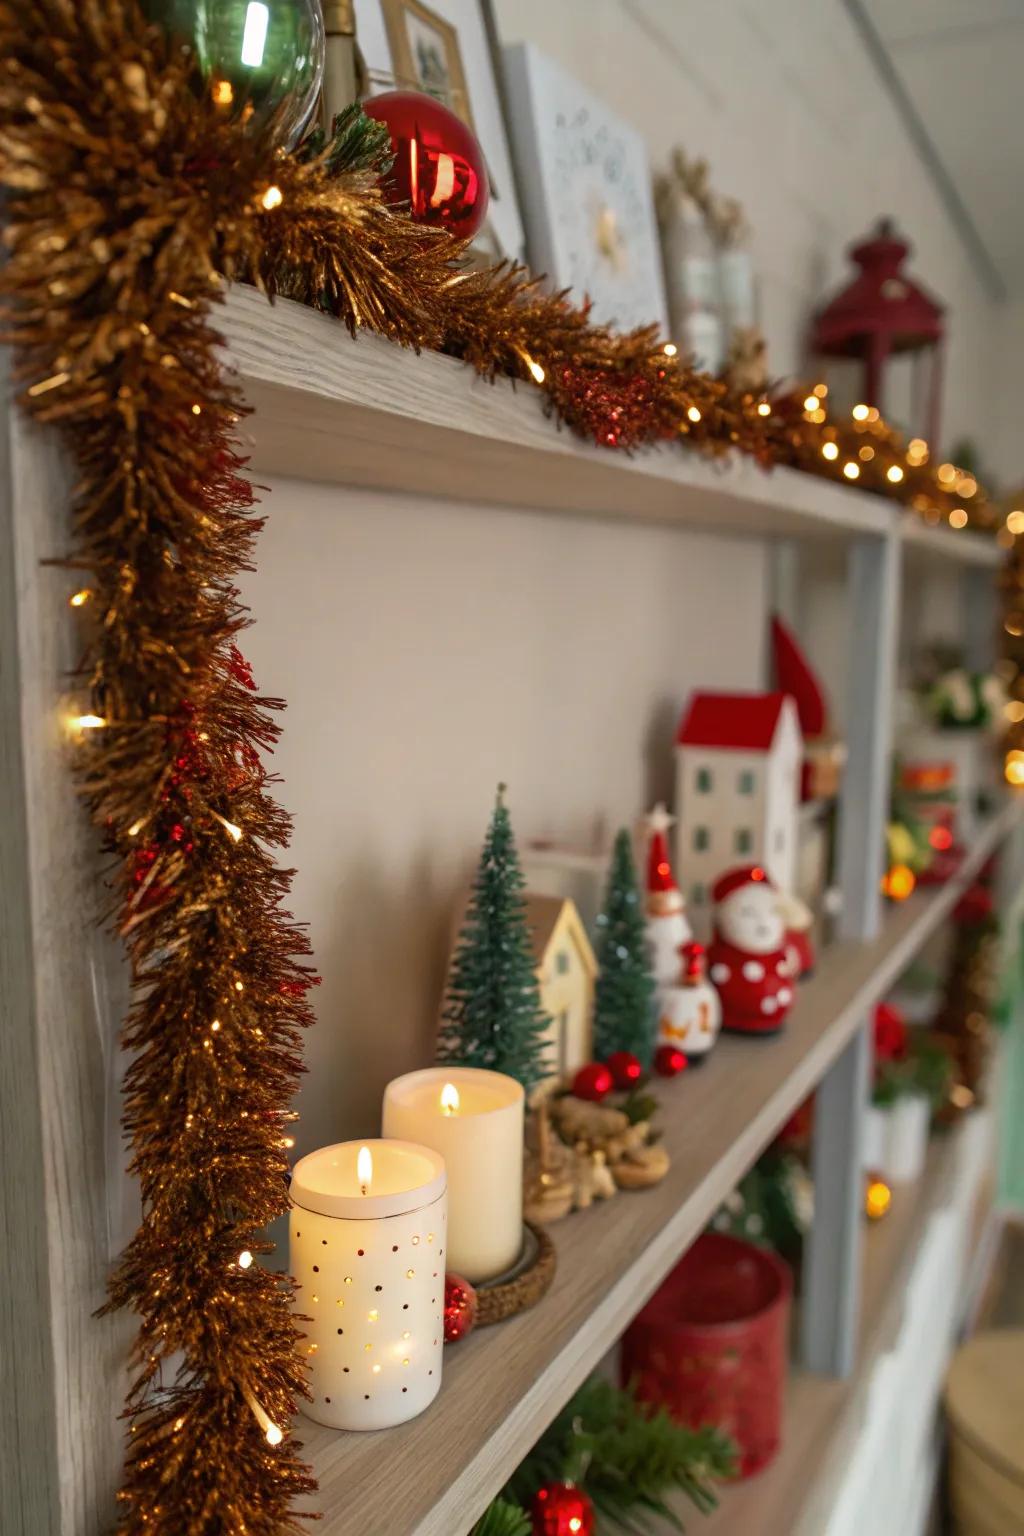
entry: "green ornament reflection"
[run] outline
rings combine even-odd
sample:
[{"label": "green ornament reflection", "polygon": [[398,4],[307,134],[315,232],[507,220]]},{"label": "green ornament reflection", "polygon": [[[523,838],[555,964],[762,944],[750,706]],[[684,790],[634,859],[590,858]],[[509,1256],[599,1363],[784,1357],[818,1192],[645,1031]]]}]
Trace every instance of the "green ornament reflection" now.
[{"label": "green ornament reflection", "polygon": [[216,108],[255,131],[274,118],[276,140],[287,149],[295,145],[311,119],[322,81],[325,49],[323,17],[319,0],[143,0],[144,13],[194,53],[199,75]]}]

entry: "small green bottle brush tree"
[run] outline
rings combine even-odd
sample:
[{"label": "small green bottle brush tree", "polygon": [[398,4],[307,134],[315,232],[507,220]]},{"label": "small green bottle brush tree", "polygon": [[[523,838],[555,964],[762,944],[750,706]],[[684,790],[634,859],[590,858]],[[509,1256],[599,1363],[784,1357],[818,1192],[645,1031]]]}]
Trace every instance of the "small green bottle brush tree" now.
[{"label": "small green bottle brush tree", "polygon": [[616,837],[604,906],[597,920],[596,956],[599,970],[595,993],[594,1026],[594,1058],[605,1062],[614,1052],[625,1051],[635,1055],[645,1069],[651,1066],[655,1034],[654,985],[648,958],[643,905],[638,885],[629,832],[623,828]]},{"label": "small green bottle brush tree", "polygon": [[451,969],[444,1008],[437,1060],[496,1071],[517,1079],[528,1093],[549,1074],[546,1036],[551,1024],[541,1005],[523,894],[525,886],[509,815],[504,799],[505,786],[500,784]]}]

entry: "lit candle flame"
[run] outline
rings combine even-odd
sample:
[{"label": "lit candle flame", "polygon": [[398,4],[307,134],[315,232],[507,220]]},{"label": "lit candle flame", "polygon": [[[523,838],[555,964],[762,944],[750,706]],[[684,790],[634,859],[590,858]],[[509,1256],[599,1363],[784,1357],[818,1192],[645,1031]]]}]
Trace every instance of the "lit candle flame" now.
[{"label": "lit candle flame", "polygon": [[373,1160],[369,1147],[363,1145],[359,1150],[357,1158],[357,1175],[361,1188],[362,1194],[367,1194],[373,1175]]},{"label": "lit candle flame", "polygon": [[460,1097],[456,1086],[449,1082],[442,1087],[440,1098],[440,1104],[442,1113],[447,1116],[458,1114],[460,1107]]}]

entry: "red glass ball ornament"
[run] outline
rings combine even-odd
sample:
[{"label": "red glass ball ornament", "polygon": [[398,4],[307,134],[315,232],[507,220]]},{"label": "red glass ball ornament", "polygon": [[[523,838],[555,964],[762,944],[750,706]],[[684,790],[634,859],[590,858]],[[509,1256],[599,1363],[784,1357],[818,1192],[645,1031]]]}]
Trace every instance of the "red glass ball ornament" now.
[{"label": "red glass ball ornament", "polygon": [[532,1530],[534,1536],[591,1536],[595,1528],[595,1514],[591,1500],[585,1492],[571,1483],[554,1483],[542,1487],[535,1496],[531,1508]]},{"label": "red glass ball ornament", "polygon": [[574,1096],[581,1099],[597,1102],[604,1099],[614,1086],[612,1073],[606,1065],[596,1062],[587,1064],[578,1070],[573,1079],[571,1092]]},{"label": "red glass ball ornament", "polygon": [[677,1047],[664,1045],[657,1049],[654,1060],[654,1069],[660,1075],[666,1077],[674,1077],[687,1068],[688,1060],[684,1052]]},{"label": "red glass ball ornament", "polygon": [[621,1090],[627,1090],[636,1086],[644,1073],[640,1060],[632,1053],[625,1051],[616,1051],[609,1056],[606,1064],[612,1075],[614,1086]]},{"label": "red glass ball ornament", "polygon": [[449,1271],[445,1277],[443,1322],[445,1343],[454,1343],[467,1336],[475,1326],[478,1304],[477,1293],[472,1285],[460,1275]]},{"label": "red glass ball ornament", "polygon": [[446,228],[455,237],[468,240],[480,230],[486,216],[489,199],[488,175],[481,147],[470,129],[448,108],[430,96],[416,91],[390,91],[364,101],[363,110],[389,127],[395,159],[393,167],[381,185],[388,202],[406,204],[415,222]]}]

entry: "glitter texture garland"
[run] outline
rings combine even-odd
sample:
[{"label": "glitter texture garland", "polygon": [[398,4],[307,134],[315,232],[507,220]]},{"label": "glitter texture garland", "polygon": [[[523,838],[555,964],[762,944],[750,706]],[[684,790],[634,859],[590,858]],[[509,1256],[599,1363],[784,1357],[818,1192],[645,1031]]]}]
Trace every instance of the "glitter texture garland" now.
[{"label": "glitter texture garland", "polygon": [[[220,120],[158,31],[147,27],[134,0],[0,0],[0,179],[8,213],[0,293],[23,409],[56,432],[76,468],[69,562],[89,575],[73,602],[82,615],[88,697],[77,772],[85,801],[116,860],[117,920],[133,973],[124,1120],[143,1197],[143,1221],[111,1279],[111,1306],[131,1308],[139,1319],[128,1408],[131,1429],[118,1528],[126,1536],[276,1536],[296,1530],[295,1498],[314,1486],[286,1429],[306,1384],[290,1284],[260,1265],[265,1224],[286,1209],[287,1133],[309,1011],[308,941],[281,906],[290,881],[273,856],[288,841],[289,819],[270,797],[262,757],[278,731],[236,642],[247,621],[235,590],[260,526],[233,435],[244,406],[221,376],[212,314],[228,277],[310,304],[407,346],[446,349],[483,375],[518,378],[542,390],[551,410],[574,431],[620,451],[680,438],[709,453],[741,452],[835,474],[822,445],[837,429],[694,371],[651,328],[622,336],[590,322],[587,307],[544,292],[522,268],[463,271],[459,244],[386,206],[377,188],[387,155],[380,129],[353,110],[326,144],[314,138],[291,155]],[[941,516],[946,494],[930,474],[912,493]],[[899,461],[903,447],[890,436],[875,470]],[[878,489],[908,501],[907,487],[889,476]]]}]

